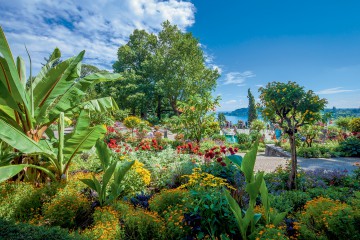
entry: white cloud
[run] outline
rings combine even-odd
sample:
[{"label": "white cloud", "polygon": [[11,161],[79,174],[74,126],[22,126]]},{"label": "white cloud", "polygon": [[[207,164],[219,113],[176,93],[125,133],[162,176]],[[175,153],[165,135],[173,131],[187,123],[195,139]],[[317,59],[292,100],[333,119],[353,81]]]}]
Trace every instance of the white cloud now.
[{"label": "white cloud", "polygon": [[245,71],[243,72],[230,72],[225,75],[225,79],[223,85],[233,84],[237,84],[240,85],[244,83],[247,78],[255,77],[256,75],[251,71]]},{"label": "white cloud", "polygon": [[127,42],[129,35],[136,29],[143,29],[149,32],[159,32],[163,21],[168,20],[183,30],[194,24],[195,7],[191,2],[176,0],[120,0],[87,1],[83,0],[76,1],[68,0],[34,0],[30,2],[25,0],[14,0],[10,1],[3,1],[0,5],[0,21],[14,55],[21,55],[24,59],[26,55],[24,44],[28,47],[31,54],[34,71],[38,71],[44,61],[43,57],[48,57],[50,53],[57,46],[62,51],[63,59],[73,56],[82,50],[86,49],[85,62],[106,69],[111,69],[112,62],[116,60],[118,47]]},{"label": "white cloud", "polygon": [[228,100],[230,101],[226,101],[225,104],[232,104],[237,103],[237,100]]},{"label": "white cloud", "polygon": [[335,87],[337,88],[332,88],[320,90],[321,91],[315,92],[318,94],[333,94],[345,92],[353,92],[359,90],[357,89],[353,90],[343,89],[343,87]]},{"label": "white cloud", "polygon": [[200,46],[202,49],[204,53],[205,62],[208,67],[214,70],[217,70],[220,75],[221,75],[223,71],[221,66],[216,64],[215,63],[215,57],[212,55],[208,53],[206,49],[207,49],[206,45],[200,44]]},{"label": "white cloud", "polygon": [[260,84],[256,85],[254,86],[261,88],[259,87],[264,87],[264,85]]}]

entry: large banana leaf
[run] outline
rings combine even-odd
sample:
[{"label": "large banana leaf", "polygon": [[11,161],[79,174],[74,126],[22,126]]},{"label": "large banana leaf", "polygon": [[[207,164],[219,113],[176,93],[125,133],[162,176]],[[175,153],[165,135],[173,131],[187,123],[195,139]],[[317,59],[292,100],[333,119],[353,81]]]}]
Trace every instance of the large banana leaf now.
[{"label": "large banana leaf", "polygon": [[[33,89],[44,79],[52,67],[53,63],[61,57],[61,53],[59,49],[57,48],[55,48],[55,49],[51,55],[47,64],[44,65],[38,74],[35,78],[32,84]],[[30,89],[27,90],[29,90],[28,93],[30,96]]]},{"label": "large banana leaf", "polygon": [[0,53],[3,57],[0,57],[0,80],[14,99],[16,99],[20,104],[24,103],[26,108],[29,109],[29,101],[28,97],[25,92],[25,89],[23,85],[20,80],[16,66],[10,49],[3,31],[0,26]]},{"label": "large banana leaf", "polygon": [[77,56],[69,59],[50,69],[46,76],[38,83],[34,89],[34,105],[36,110],[35,115],[37,116],[46,114],[50,105],[54,103],[57,98],[62,95],[74,84],[75,80],[79,75],[76,75],[79,73],[81,66],[81,61],[83,57],[85,52],[83,51]]},{"label": "large banana leaf", "polygon": [[119,109],[116,102],[115,101],[112,97],[103,97],[105,98],[100,98],[92,100],[89,101],[84,104],[83,108],[92,111],[102,113],[100,112],[105,112],[111,110],[117,110]]},{"label": "large banana leaf", "polygon": [[0,139],[2,140],[11,146],[19,150],[20,152],[28,154],[37,154],[44,155],[50,158],[51,159],[55,159],[56,157],[53,153],[49,151],[39,144],[31,139],[26,135],[22,132],[7,122],[2,119],[0,119]]},{"label": "large banana leaf", "polygon": [[106,133],[106,128],[103,126],[94,126],[96,127],[89,128],[74,135],[64,143],[64,151],[63,149],[64,156],[64,160],[67,166],[70,162],[76,154],[80,153],[81,151],[85,151],[89,150],[95,145],[96,141]]},{"label": "large banana leaf", "polygon": [[28,164],[18,164],[16,165],[1,166],[0,169],[0,183],[7,180],[12,177],[14,176],[24,169],[24,168],[29,167],[38,169],[46,173],[52,180],[56,180],[55,176],[52,172],[45,168],[39,166]]},{"label": "large banana leaf", "polygon": [[25,90],[26,86],[26,80],[27,82],[26,76],[26,72],[25,63],[23,59],[19,56],[18,58],[17,56],[17,69],[20,80]]},{"label": "large banana leaf", "polygon": [[16,122],[14,110],[9,107],[6,105],[0,105],[0,118],[6,119],[6,123],[7,122],[14,126],[15,128],[20,129],[21,129],[21,126]]},{"label": "large banana leaf", "polygon": [[[71,111],[72,112],[77,112],[83,107],[79,107],[83,96],[86,94],[86,90],[93,84],[108,81],[116,81],[121,79],[123,75],[117,74],[104,74],[96,73],[87,76],[81,79],[71,86],[71,87],[62,93],[64,94],[58,97],[56,103],[48,108],[49,116],[50,121],[57,118],[61,111],[67,114]],[[38,121],[46,121],[45,118],[47,116],[41,115],[43,116],[38,116]],[[112,101],[112,105],[118,107]]]}]

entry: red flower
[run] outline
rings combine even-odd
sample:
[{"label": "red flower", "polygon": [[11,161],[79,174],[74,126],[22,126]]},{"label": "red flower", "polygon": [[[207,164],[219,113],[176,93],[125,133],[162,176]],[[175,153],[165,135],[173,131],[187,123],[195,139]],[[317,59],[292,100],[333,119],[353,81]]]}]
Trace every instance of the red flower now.
[{"label": "red flower", "polygon": [[219,163],[223,166],[226,166],[226,163],[225,162],[221,162]]},{"label": "red flower", "polygon": [[217,158],[217,160],[218,162],[222,162],[223,158],[222,160],[222,157],[221,157]]}]

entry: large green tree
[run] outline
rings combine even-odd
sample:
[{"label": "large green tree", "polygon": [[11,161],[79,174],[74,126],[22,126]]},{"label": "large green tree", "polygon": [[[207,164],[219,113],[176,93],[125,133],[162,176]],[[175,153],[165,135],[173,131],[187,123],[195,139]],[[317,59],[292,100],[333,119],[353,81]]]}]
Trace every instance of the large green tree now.
[{"label": "large green tree", "polygon": [[266,87],[262,87],[259,89],[260,93],[260,99],[263,105],[262,115],[265,119],[277,124],[281,127],[288,136],[291,148],[291,171],[288,184],[289,189],[296,189],[297,165],[297,161],[295,139],[295,135],[301,126],[313,123],[321,118],[319,112],[324,109],[327,102],[326,99],[320,99],[312,90],[306,91],[295,82],[281,83],[283,82],[270,82]]},{"label": "large green tree", "polygon": [[143,117],[149,112],[153,112],[160,118],[162,113],[171,110],[174,114],[179,115],[178,104],[179,101],[185,101],[191,96],[195,94],[204,94],[209,92],[215,88],[216,84],[216,80],[219,76],[217,71],[208,68],[205,64],[205,60],[203,52],[197,39],[194,38],[191,33],[183,33],[177,26],[171,25],[168,21],[163,23],[161,31],[156,35],[150,34],[143,30],[135,30],[131,35],[127,44],[119,48],[118,53],[118,59],[113,66],[115,72],[124,72],[125,80],[122,84],[121,88],[114,86],[115,97],[120,107],[131,109],[133,113],[140,112]]},{"label": "large green tree", "polygon": [[248,112],[248,122],[250,126],[252,122],[257,119],[257,112],[255,103],[255,99],[249,88],[248,90],[248,94],[247,98],[249,99]]}]

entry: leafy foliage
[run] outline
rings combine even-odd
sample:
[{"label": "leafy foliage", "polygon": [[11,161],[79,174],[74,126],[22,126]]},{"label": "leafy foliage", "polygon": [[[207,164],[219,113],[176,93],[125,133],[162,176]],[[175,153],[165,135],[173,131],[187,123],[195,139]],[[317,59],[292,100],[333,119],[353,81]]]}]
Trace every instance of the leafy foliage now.
[{"label": "leafy foliage", "polygon": [[295,134],[301,126],[313,123],[321,118],[318,112],[324,108],[327,102],[325,99],[321,99],[311,90],[305,92],[304,87],[300,87],[297,83],[293,82],[284,83],[280,82],[272,82],[267,84],[267,86],[259,88],[261,101],[263,106],[262,115],[266,121],[268,120],[275,124],[279,124],[279,125],[289,137],[291,148],[292,171],[290,173],[288,185],[290,189],[294,189],[296,185],[297,165],[295,138]]},{"label": "leafy foliage", "polygon": [[257,119],[257,112],[255,103],[255,99],[249,88],[248,90],[248,94],[247,98],[249,99],[248,110],[248,121],[250,125],[251,125],[253,121]]}]

